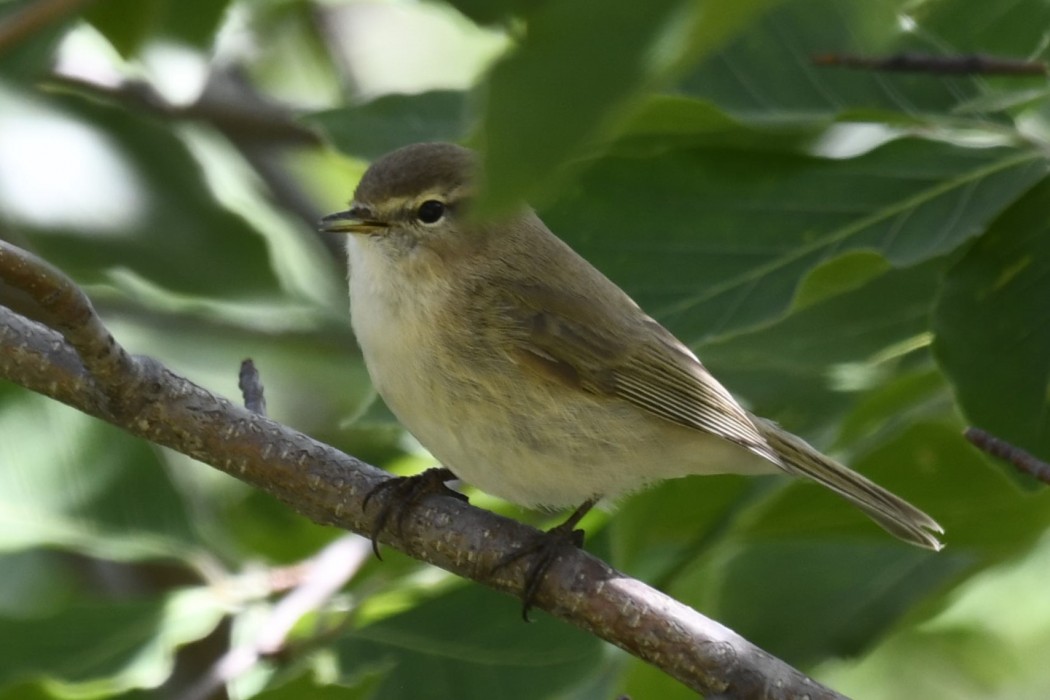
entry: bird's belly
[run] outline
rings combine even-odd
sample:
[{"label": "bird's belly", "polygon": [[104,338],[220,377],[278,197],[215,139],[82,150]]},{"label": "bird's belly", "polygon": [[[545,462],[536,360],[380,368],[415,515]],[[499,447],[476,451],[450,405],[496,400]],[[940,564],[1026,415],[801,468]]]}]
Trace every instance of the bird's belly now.
[{"label": "bird's belly", "polygon": [[623,401],[593,395],[536,377],[508,360],[498,371],[481,370],[476,366],[444,367],[417,347],[400,361],[400,371],[373,373],[377,388],[399,420],[436,458],[460,478],[487,493],[527,507],[568,508],[591,498],[615,498],[659,480],[701,473],[758,473],[776,470],[770,463],[720,438],[669,423]]}]

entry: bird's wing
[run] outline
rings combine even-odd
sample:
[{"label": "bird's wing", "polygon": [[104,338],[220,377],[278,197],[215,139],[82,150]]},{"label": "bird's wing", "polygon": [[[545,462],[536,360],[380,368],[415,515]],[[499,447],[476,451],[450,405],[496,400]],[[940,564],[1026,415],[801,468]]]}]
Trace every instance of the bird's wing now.
[{"label": "bird's wing", "polygon": [[597,395],[623,400],[668,421],[717,436],[740,445],[782,467],[780,459],[741,406],[683,343],[630,302],[589,314],[580,311],[594,308],[594,300],[574,299],[565,293],[534,285],[514,287],[511,298],[504,300],[505,320],[511,324],[510,335],[518,340],[514,353],[517,361],[552,379]]}]

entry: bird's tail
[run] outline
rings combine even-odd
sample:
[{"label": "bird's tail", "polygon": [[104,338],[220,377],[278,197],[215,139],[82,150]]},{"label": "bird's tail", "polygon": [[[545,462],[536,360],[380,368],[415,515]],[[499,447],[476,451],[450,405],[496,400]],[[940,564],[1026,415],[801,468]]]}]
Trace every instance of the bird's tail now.
[{"label": "bird's tail", "polygon": [[783,430],[773,422],[754,416],[754,424],[781,458],[786,471],[810,478],[840,495],[861,509],[878,524],[890,533],[904,541],[936,551],[944,546],[935,535],[943,533],[943,528],[931,517],[892,493],[816,450],[803,440]]}]

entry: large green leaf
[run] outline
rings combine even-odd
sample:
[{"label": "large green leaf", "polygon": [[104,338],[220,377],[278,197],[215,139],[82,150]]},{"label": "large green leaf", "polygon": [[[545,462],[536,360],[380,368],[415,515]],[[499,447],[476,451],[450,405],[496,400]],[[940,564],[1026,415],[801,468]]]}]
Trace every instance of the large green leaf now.
[{"label": "large green leaf", "polygon": [[767,3],[761,0],[697,3],[667,0],[645,3],[599,0],[571,0],[541,4],[528,18],[528,30],[516,51],[495,66],[484,91],[485,104],[483,134],[488,193],[481,207],[502,210],[523,196],[534,201],[550,197],[558,180],[551,175],[568,160],[585,152],[593,143],[612,132],[645,91],[688,57],[692,58],[726,40],[745,16],[760,10]]},{"label": "large green leaf", "polygon": [[[155,452],[147,443],[44,397],[17,390],[0,396],[0,494],[0,551],[13,551],[36,546],[60,546],[113,559],[148,557],[190,557],[200,546],[191,520],[178,493],[168,479]],[[55,439],[40,439],[43,430]]]},{"label": "large green leaf", "polygon": [[854,461],[853,467],[929,512],[945,526],[947,548],[941,553],[926,552],[893,540],[852,506],[827,491],[799,480],[748,509],[723,541],[677,573],[672,585],[673,595],[704,610],[772,652],[802,665],[829,656],[857,653],[884,632],[907,611],[966,572],[982,568],[1029,548],[1050,521],[1049,493],[1027,498],[967,445],[958,433],[937,424],[923,423],[911,427],[865,457]]},{"label": "large green leaf", "polygon": [[37,549],[0,554],[0,570],[5,573],[0,579],[0,617],[34,617],[54,611],[73,595],[77,586],[74,569],[69,560],[56,552]]},{"label": "large green leaf", "polygon": [[[971,76],[950,76],[915,73],[896,73],[817,66],[812,59],[821,55],[840,53],[868,56],[889,56],[899,51],[942,53],[991,50],[988,28],[996,26],[997,49],[1015,57],[1027,56],[1039,44],[1047,8],[1041,0],[1011,3],[1008,9],[999,4],[963,0],[929,3],[910,3],[899,0],[864,1],[820,0],[788,0],[747,28],[732,43],[682,79],[679,86],[686,93],[708,99],[741,118],[766,122],[831,119],[843,115],[896,122],[927,117],[935,128],[951,124],[943,116],[988,90],[987,81]],[[1037,86],[1039,79],[1013,79],[1015,91]],[[999,31],[1027,22],[1024,30]]]},{"label": "large green leaf", "polygon": [[972,423],[1045,459],[1050,459],[1050,272],[1050,219],[1046,202],[1050,201],[1050,181],[1044,181],[1013,206],[976,242],[948,274],[937,307],[935,319],[937,357],[952,380],[964,411]]},{"label": "large green leaf", "polygon": [[790,153],[694,147],[646,157],[611,156],[595,161],[577,184],[543,215],[550,227],[623,287],[650,312],[689,342],[729,333],[774,319],[788,308],[802,278],[817,264],[852,251],[875,251],[895,266],[909,266],[946,254],[975,235],[1047,171],[1041,153],[1004,148],[966,149],[944,143],[904,138],[850,160],[825,159]]},{"label": "large green leaf", "polygon": [[979,0],[943,0],[936,2],[910,3],[909,11],[923,33],[934,38],[937,43],[950,45],[956,51],[962,53],[972,52],[1001,55],[1008,58],[1023,59],[1047,54],[1045,28],[1050,22],[1050,5],[1044,0],[1013,0],[1001,3],[990,3]]},{"label": "large green leaf", "polygon": [[422,603],[409,610],[357,629],[335,644],[343,672],[348,678],[379,667],[391,669],[373,698],[380,700],[462,697],[538,698],[566,689],[595,670],[601,656],[601,643],[595,638],[540,614],[531,626],[520,623],[520,602],[477,586],[467,586]]},{"label": "large green leaf", "polygon": [[764,480],[748,479],[740,476],[717,475],[700,477],[690,477],[664,482],[629,498],[611,515],[610,524],[613,556],[612,563],[631,575],[660,587],[679,569],[714,545],[731,530],[736,519],[768,490],[769,484]]},{"label": "large green leaf", "polygon": [[969,558],[945,552],[938,560],[931,553],[896,546],[888,539],[885,543],[814,540],[785,543],[754,543],[723,561],[725,581],[718,589],[719,619],[763,648],[797,665],[807,665],[830,655],[853,655],[862,651],[889,628],[919,600],[933,592],[967,567]]},{"label": "large green leaf", "polygon": [[81,697],[91,694],[114,694],[133,688],[148,688],[158,686],[172,670],[175,649],[181,645],[204,636],[212,630],[225,612],[219,600],[202,591],[187,591],[167,597],[117,603],[79,602],[45,616],[18,618],[0,616],[0,656],[5,660],[0,666],[0,686],[42,677]]},{"label": "large green leaf", "polygon": [[[952,555],[964,555],[984,565],[1000,561],[1028,549],[1050,522],[1050,492],[1033,495],[1023,493],[1007,477],[990,467],[989,463],[963,439],[959,429],[923,420],[887,438],[879,446],[851,461],[851,466],[929,513],[945,528],[946,552]],[[800,482],[787,489],[763,509],[761,517],[753,520],[746,526],[749,536],[762,539],[800,539],[816,537],[845,537],[868,540],[889,537],[851,505],[820,488]],[[944,486],[945,480],[951,482],[951,489]]]},{"label": "large green leaf", "polygon": [[[699,347],[700,357],[729,389],[749,402],[752,409],[797,430],[819,430],[837,422],[852,403],[891,380],[899,370],[912,371],[900,361],[909,351],[917,355],[928,346],[929,314],[946,260],[937,257],[918,266],[888,270],[862,285],[822,299],[794,311],[780,321]],[[855,275],[854,280],[840,279],[841,286],[859,280],[855,264],[835,265],[847,256],[823,267],[825,283],[831,285],[830,275]],[[891,409],[898,412],[906,407],[903,402]]]}]

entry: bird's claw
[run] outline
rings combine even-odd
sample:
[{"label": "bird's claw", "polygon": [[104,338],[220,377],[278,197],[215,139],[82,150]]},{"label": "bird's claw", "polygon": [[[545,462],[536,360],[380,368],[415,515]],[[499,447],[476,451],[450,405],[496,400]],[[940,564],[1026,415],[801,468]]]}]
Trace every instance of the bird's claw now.
[{"label": "bird's claw", "polygon": [[386,526],[392,516],[396,516],[397,529],[399,533],[403,530],[404,522],[413,507],[429,494],[442,494],[464,501],[469,499],[464,495],[447,487],[445,482],[457,478],[453,472],[446,468],[440,467],[428,469],[417,475],[387,479],[373,488],[364,496],[363,507],[367,510],[370,500],[382,493],[391,492],[385,499],[375,520],[370,535],[373,551],[378,559],[382,559],[379,549],[378,536]]}]

